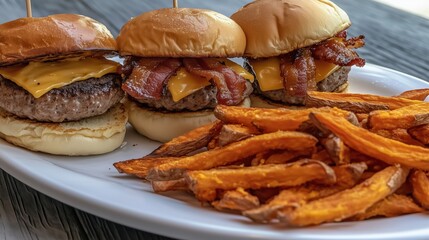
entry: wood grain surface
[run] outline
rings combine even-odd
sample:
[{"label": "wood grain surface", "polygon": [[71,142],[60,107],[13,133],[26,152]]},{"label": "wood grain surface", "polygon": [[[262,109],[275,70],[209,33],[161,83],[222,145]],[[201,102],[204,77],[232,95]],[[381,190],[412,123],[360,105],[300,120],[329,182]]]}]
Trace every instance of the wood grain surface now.
[{"label": "wood grain surface", "polygon": [[[105,220],[66,205],[28,187],[0,169],[0,240],[7,239],[131,239],[169,239],[165,237],[137,230]],[[365,58],[367,62],[391,68],[429,81],[429,20],[385,6],[369,0],[354,1],[346,0],[335,0],[349,15],[353,24],[349,31],[350,36],[362,34],[366,36],[367,45],[359,51],[360,55]],[[108,1],[104,0],[33,0],[33,16],[42,16],[51,14],[68,12],[86,15],[96,19],[105,24],[115,36],[123,24],[132,17],[142,12],[164,7],[170,7],[172,1],[168,0],[149,1],[139,0]],[[187,1],[179,1],[179,7],[195,7],[212,9],[229,16],[247,1],[242,0],[202,1],[191,0]],[[24,0],[0,0],[0,23],[23,17],[26,13]]]}]

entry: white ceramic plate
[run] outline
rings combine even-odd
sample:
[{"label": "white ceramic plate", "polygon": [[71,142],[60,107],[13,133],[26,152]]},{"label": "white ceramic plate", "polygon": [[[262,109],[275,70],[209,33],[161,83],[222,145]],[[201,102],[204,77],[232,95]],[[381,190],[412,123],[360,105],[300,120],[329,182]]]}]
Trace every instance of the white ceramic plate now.
[{"label": "white ceramic plate", "polygon": [[[150,185],[137,179],[117,173],[112,163],[122,160],[140,157],[150,152],[157,147],[158,143],[150,141],[136,134],[133,130],[129,129],[124,146],[110,154],[92,157],[61,157],[31,152],[16,147],[0,140],[0,167],[21,181],[39,191],[67,204],[104,218],[139,229],[181,239],[335,239],[427,239],[429,235],[429,214],[416,214],[387,219],[377,219],[360,222],[351,222],[328,224],[307,228],[287,228],[280,226],[254,224],[244,217],[217,212],[208,207],[203,207],[188,194],[178,193],[160,195],[152,193]],[[363,68],[354,68],[350,76],[350,87],[349,91],[385,95],[395,95],[405,90],[429,87],[429,83],[399,72],[368,64]]]}]

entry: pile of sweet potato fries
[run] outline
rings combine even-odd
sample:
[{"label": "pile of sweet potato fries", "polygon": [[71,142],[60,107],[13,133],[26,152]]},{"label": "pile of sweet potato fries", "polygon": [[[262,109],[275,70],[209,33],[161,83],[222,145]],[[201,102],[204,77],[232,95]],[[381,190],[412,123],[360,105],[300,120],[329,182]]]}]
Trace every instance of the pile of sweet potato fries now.
[{"label": "pile of sweet potato fries", "polygon": [[362,220],[374,217],[389,217],[412,213],[422,212],[429,208],[429,147],[429,103],[423,100],[429,95],[429,89],[418,89],[405,92],[398,96],[388,97],[365,94],[308,92],[305,107],[291,109],[283,108],[267,109],[232,107],[220,105],[215,108],[216,122],[196,129],[164,144],[143,158],[118,162],[113,165],[120,171],[150,181],[155,192],[172,191],[189,191],[200,201],[220,210],[237,212],[256,222],[281,222],[293,226],[307,226],[328,222]]}]

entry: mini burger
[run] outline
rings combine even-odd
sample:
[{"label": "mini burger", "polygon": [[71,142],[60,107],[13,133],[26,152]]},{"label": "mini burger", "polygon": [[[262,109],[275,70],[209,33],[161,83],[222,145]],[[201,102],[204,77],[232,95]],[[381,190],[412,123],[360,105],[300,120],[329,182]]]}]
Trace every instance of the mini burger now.
[{"label": "mini burger", "polygon": [[263,107],[269,105],[293,104],[300,105],[305,103],[306,91],[341,92],[347,90],[350,67],[354,65],[361,67],[366,63],[354,50],[364,45],[364,36],[347,39],[346,29],[352,24],[346,13],[336,5],[328,0],[257,0],[246,5],[231,16],[243,29],[248,39],[244,56],[246,68],[251,69],[256,79],[254,84],[255,94],[252,98],[252,105]]},{"label": "mini burger", "polygon": [[124,138],[127,116],[125,108],[119,103],[124,94],[121,88],[121,77],[118,71],[120,65],[113,61],[107,60],[104,56],[114,54],[117,49],[115,40],[105,26],[94,20],[85,16],[69,14],[59,14],[38,18],[22,18],[0,25],[0,137],[11,143],[31,150],[62,155],[89,155],[110,152],[122,144]]},{"label": "mini burger", "polygon": [[229,18],[216,12],[202,9],[178,8],[167,8],[144,13],[132,19],[123,26],[117,38],[120,55],[125,57],[123,72],[125,79],[122,88],[128,95],[129,121],[139,133],[151,139],[164,142],[169,140],[201,125],[214,121],[213,110],[217,104],[232,105],[250,105],[248,97],[253,90],[252,85],[248,80],[253,81],[253,76],[239,65],[227,59],[229,57],[241,57],[245,49],[246,39],[241,27]]}]

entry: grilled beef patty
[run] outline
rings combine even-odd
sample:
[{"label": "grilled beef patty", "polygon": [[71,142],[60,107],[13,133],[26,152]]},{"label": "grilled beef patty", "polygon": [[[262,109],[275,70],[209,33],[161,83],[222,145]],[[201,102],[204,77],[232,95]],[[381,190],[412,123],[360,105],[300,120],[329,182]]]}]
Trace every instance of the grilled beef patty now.
[{"label": "grilled beef patty", "polygon": [[18,116],[18,117],[31,119],[43,122],[54,122],[73,121],[103,114],[112,106],[120,101],[123,97],[124,93],[121,89],[121,77],[117,74],[108,74],[100,78],[91,78],[87,80],[76,82],[60,88],[51,90],[39,98],[35,98],[27,91],[8,79],[4,78],[0,75],[0,94],[3,98],[0,102],[0,107],[9,112]]},{"label": "grilled beef patty", "polygon": [[[135,100],[145,106],[161,110],[174,111],[196,111],[206,109],[214,109],[217,104],[216,93],[217,95],[217,88],[213,85],[209,85],[187,96],[176,102],[172,98],[170,91],[164,86],[163,93],[161,99],[157,100],[151,99],[147,99]],[[252,86],[250,82],[246,81],[246,90],[243,94],[242,98],[243,100],[250,95],[253,90]]]},{"label": "grilled beef patty", "polygon": [[[333,92],[339,87],[346,83],[348,79],[348,74],[351,68],[349,67],[340,67],[339,69],[323,80],[317,83],[317,91],[326,92]],[[258,85],[256,80],[255,83],[255,92],[270,100],[284,103],[289,104],[303,104],[304,99],[297,97],[290,97],[286,98],[283,89],[278,90],[266,91],[261,91]]]}]

